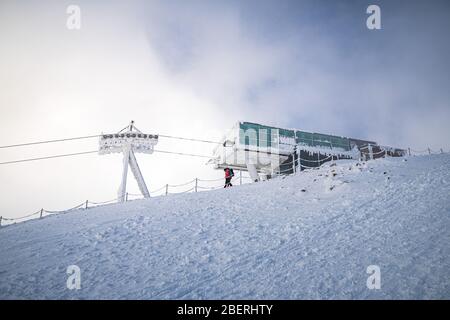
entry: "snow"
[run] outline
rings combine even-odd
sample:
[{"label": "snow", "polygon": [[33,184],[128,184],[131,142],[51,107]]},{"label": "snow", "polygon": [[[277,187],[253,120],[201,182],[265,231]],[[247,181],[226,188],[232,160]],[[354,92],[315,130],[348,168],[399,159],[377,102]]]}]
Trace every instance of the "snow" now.
[{"label": "snow", "polygon": [[[293,176],[220,190],[139,200],[52,216],[0,228],[0,299],[107,299],[391,299],[411,299],[450,298],[450,167],[450,154],[415,157],[379,159],[362,163],[351,160],[337,161],[334,167],[330,162],[316,170],[304,171]],[[81,269],[81,290],[68,290],[66,268],[75,264]],[[370,290],[365,284],[369,275],[365,272],[370,265],[379,265],[381,274],[381,289]]]},{"label": "snow", "polygon": [[303,145],[299,145],[300,150],[308,152],[311,157],[314,154],[320,153],[321,155],[332,156],[342,156],[349,157],[353,159],[357,159],[360,157],[360,153],[358,149],[356,147],[349,151],[344,150],[343,148],[337,147],[330,148],[330,147],[313,146]]}]

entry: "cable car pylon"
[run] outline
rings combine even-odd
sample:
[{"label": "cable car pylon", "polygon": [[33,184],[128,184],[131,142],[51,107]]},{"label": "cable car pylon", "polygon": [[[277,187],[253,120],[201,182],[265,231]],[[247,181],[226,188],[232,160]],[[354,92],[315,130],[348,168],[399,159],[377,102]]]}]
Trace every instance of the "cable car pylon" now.
[{"label": "cable car pylon", "polygon": [[148,134],[144,134],[134,126],[134,121],[131,121],[129,125],[117,133],[113,134],[101,134],[99,141],[99,154],[101,155],[115,153],[123,153],[123,162],[122,181],[118,191],[118,202],[122,202],[126,201],[126,190],[128,167],[130,168],[141,192],[145,199],[151,197],[141,172],[134,153],[143,153],[152,154],[154,150],[154,146],[158,143],[158,135]]}]

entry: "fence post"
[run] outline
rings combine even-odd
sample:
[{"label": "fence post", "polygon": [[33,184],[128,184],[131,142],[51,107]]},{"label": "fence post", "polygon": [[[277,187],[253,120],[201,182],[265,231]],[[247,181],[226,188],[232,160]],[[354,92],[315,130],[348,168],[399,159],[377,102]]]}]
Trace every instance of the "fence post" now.
[{"label": "fence post", "polygon": [[431,156],[431,150],[432,149],[428,148],[428,152]]},{"label": "fence post", "polygon": [[295,165],[295,157],[293,152],[292,155],[292,170],[294,175],[296,171],[295,168],[296,170]]},{"label": "fence post", "polygon": [[373,158],[373,154],[372,145],[370,144],[368,144],[369,154],[370,160],[371,160],[375,159]]},{"label": "fence post", "polygon": [[240,170],[240,185],[242,185],[242,170]]},{"label": "fence post", "polygon": [[86,200],[85,205],[85,209],[88,209],[88,200]]},{"label": "fence post", "polygon": [[2,220],[2,216],[0,216],[0,228],[1,226]]},{"label": "fence post", "polygon": [[40,218],[42,218],[44,209],[42,208],[40,212]]},{"label": "fence post", "polygon": [[411,156],[411,150],[408,146],[408,155]]},{"label": "fence post", "polygon": [[298,160],[298,166],[300,173],[302,170],[301,163],[301,159],[300,155],[301,151],[299,149],[298,152],[297,156]]},{"label": "fence post", "polygon": [[387,155],[387,150],[385,150],[385,158],[387,158],[388,154]]},{"label": "fence post", "polygon": [[128,191],[125,196],[125,202],[129,201],[128,200]]},{"label": "fence post", "polygon": [[168,193],[168,189],[169,185],[167,183],[166,185],[166,189],[165,194],[167,197]]},{"label": "fence post", "polygon": [[195,178],[195,192],[197,192],[198,182],[198,178]]}]

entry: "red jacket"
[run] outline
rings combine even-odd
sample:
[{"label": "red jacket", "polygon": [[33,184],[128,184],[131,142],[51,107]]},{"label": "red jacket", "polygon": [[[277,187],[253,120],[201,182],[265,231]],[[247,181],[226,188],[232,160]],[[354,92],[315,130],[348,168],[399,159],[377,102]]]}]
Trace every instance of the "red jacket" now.
[{"label": "red jacket", "polygon": [[231,177],[230,172],[229,168],[228,170],[227,168],[225,171],[225,178],[230,178]]}]

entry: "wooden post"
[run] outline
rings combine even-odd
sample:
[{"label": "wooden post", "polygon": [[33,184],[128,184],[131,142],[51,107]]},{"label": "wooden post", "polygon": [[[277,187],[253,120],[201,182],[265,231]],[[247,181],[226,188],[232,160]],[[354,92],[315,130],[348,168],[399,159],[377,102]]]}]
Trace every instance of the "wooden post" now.
[{"label": "wooden post", "polygon": [[411,156],[411,150],[412,149],[408,148],[408,155]]},{"label": "wooden post", "polygon": [[125,202],[129,201],[128,200],[128,191],[125,196]]},{"label": "wooden post", "polygon": [[240,170],[240,185],[242,185],[242,170]]},{"label": "wooden post", "polygon": [[167,197],[168,194],[168,190],[169,186],[170,185],[166,184],[166,189],[165,194]]},{"label": "wooden post", "polygon": [[85,205],[85,209],[88,209],[88,200],[86,200]]},{"label": "wooden post", "polygon": [[40,212],[40,218],[42,218],[44,209],[42,208]]},{"label": "wooden post", "polygon": [[428,151],[431,156],[431,150],[432,149],[428,148]]},{"label": "wooden post", "polygon": [[196,178],[195,181],[195,192],[197,192],[198,182],[198,178]]}]

